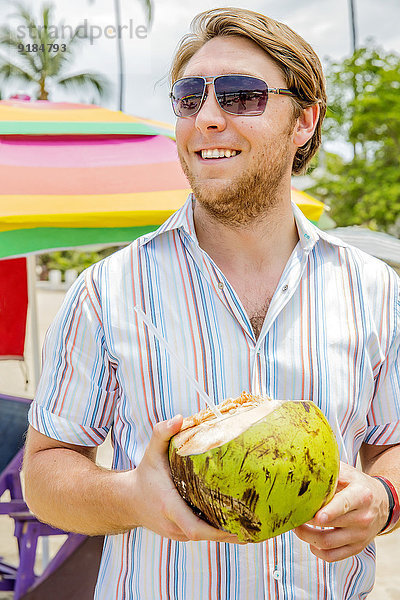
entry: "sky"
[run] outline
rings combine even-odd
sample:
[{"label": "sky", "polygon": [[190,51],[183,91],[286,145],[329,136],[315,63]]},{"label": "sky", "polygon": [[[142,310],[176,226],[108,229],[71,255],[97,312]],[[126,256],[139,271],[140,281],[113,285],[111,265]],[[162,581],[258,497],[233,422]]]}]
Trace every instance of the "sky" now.
[{"label": "sky", "polygon": [[[349,0],[230,0],[226,2],[219,0],[153,0],[154,16],[152,27],[147,32],[145,14],[141,0],[120,0],[123,30],[122,37],[126,75],[126,86],[124,98],[124,109],[127,113],[172,124],[176,121],[169,103],[167,74],[177,43],[184,34],[190,31],[190,21],[200,11],[223,6],[244,7],[267,15],[288,25],[308,41],[326,65],[326,57],[339,60],[351,54],[351,34],[349,16]],[[93,40],[82,42],[68,71],[68,75],[85,70],[101,72],[111,81],[110,94],[107,100],[102,100],[101,104],[112,109],[118,109],[118,89],[117,40],[112,38],[115,21],[113,0],[52,0],[55,7],[55,22],[63,21],[67,31],[67,26],[74,29],[81,23],[93,27]],[[362,45],[369,37],[386,50],[400,53],[400,0],[355,0],[358,45]],[[55,101],[74,101],[91,102],[94,94],[81,92],[69,93],[51,90],[51,99]],[[14,12],[14,3],[9,0],[0,0],[0,23],[5,23],[8,15]],[[25,0],[25,4],[37,15],[42,4],[41,0]],[[9,93],[24,89],[24,84],[5,90]]]}]

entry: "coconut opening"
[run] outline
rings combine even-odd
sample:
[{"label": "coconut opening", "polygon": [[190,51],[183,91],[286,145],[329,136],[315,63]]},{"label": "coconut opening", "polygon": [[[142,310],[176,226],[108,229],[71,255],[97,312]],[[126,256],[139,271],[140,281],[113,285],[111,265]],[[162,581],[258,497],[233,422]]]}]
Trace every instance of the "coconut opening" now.
[{"label": "coconut opening", "polygon": [[252,396],[244,391],[239,398],[226,400],[218,406],[224,418],[218,418],[208,409],[185,419],[180,432],[174,436],[174,445],[179,455],[184,456],[201,453],[224,444],[238,436],[252,425],[272,412],[281,405],[282,401],[276,401],[258,396]]}]

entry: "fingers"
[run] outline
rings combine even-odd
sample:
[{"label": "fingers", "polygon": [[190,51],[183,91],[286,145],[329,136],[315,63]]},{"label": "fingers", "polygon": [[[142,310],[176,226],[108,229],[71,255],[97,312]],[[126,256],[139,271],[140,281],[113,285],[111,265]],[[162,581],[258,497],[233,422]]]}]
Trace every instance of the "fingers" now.
[{"label": "fingers", "polygon": [[[214,541],[229,543],[241,543],[236,536],[213,527],[195,515],[191,509],[181,497],[172,480],[168,464],[168,446],[170,438],[180,430],[184,418],[180,415],[176,415],[173,419],[157,423],[154,427],[151,439],[141,462],[133,473],[136,484],[136,493],[133,504],[138,515],[136,521],[139,525],[148,528],[162,536],[179,541],[199,540]],[[153,515],[157,515],[156,520]]]},{"label": "fingers", "polygon": [[175,520],[174,516],[170,516],[167,522],[173,523],[173,527],[171,527],[170,532],[167,537],[181,541],[214,541],[226,543],[245,544],[239,540],[236,535],[223,531],[211,526],[192,513],[188,515],[180,515]]},{"label": "fingers", "polygon": [[332,500],[315,514],[314,518],[308,523],[322,527],[336,527],[345,526],[349,521],[347,515],[370,505],[373,495],[371,489],[357,485],[349,486],[334,495]]},{"label": "fingers", "polygon": [[179,511],[179,514],[174,516],[170,516],[180,530],[189,540],[198,541],[202,540],[232,543],[240,543],[236,535],[220,530],[210,525],[195,515],[187,505],[185,511]]},{"label": "fingers", "polygon": [[182,425],[183,419],[182,415],[178,414],[168,421],[163,421],[159,422],[154,426],[152,436],[149,445],[150,449],[158,453],[166,455],[170,438],[177,433],[178,433]]},{"label": "fingers", "polygon": [[327,526],[333,526],[332,523],[342,516],[359,507],[352,504],[352,499],[346,487],[344,490],[336,494],[332,500],[325,506],[316,513],[314,518],[308,523],[322,527]]},{"label": "fingers", "polygon": [[311,553],[318,557],[327,562],[336,562],[344,559],[359,553],[364,548],[357,546],[343,546],[340,548],[336,548],[332,550],[322,550],[318,548],[313,548],[313,546],[310,546]]},{"label": "fingers", "polygon": [[303,541],[309,544],[312,553],[322,559],[330,562],[347,558],[362,551],[375,536],[378,530],[377,523],[377,507],[376,494],[368,476],[348,465],[342,463],[340,471],[339,484],[335,494],[331,501],[319,510],[310,522],[294,529],[294,533]]},{"label": "fingers", "polygon": [[345,529],[336,529],[326,530],[314,529],[307,525],[303,525],[294,529],[293,531],[299,539],[309,544],[311,553],[320,558],[328,562],[339,561],[359,553],[365,546],[364,539],[361,533],[353,530]]},{"label": "fingers", "polygon": [[355,471],[357,472],[357,470],[352,466],[342,461],[341,460],[340,465],[338,483],[347,484],[351,482],[354,479]]},{"label": "fingers", "polygon": [[237,536],[218,529],[210,525],[195,515],[191,509],[181,497],[175,489],[169,496],[160,500],[159,507],[159,520],[157,524],[157,528],[162,528],[160,534],[171,539],[182,541],[214,541],[230,543],[240,543]]},{"label": "fingers", "polygon": [[162,508],[162,512],[167,520],[174,523],[179,533],[187,537],[187,540],[200,541],[198,540],[215,541],[234,543],[239,543],[237,536],[221,530],[214,527],[203,520],[196,515],[185,501],[181,497],[175,487],[172,492],[164,501]]},{"label": "fingers", "polygon": [[322,527],[333,526],[341,526],[339,519],[343,519],[346,524],[348,520],[345,516],[354,511],[356,511],[370,505],[373,498],[373,494],[370,487],[365,484],[365,474],[361,473],[353,467],[345,463],[341,462],[338,482],[335,494],[328,504],[322,507],[308,523]]},{"label": "fingers", "polygon": [[350,557],[360,553],[363,549],[364,546],[351,544],[342,547],[326,550],[316,548],[310,545],[310,550],[312,554],[323,560],[327,562],[336,562]]},{"label": "fingers", "polygon": [[306,524],[305,524],[294,529],[295,534],[302,540],[319,549],[327,549],[336,548],[348,544],[353,536],[349,530],[344,528],[330,529],[320,529],[314,528]]}]

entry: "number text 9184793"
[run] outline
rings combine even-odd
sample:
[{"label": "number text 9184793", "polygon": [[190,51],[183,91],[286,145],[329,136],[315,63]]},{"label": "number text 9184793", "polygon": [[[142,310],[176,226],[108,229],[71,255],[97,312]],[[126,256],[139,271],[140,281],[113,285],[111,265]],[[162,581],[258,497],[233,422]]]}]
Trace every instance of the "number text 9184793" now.
[{"label": "number text 9184793", "polygon": [[25,44],[21,43],[17,45],[19,53],[28,52],[46,52],[50,53],[51,52],[65,52],[67,48],[66,44],[51,43],[45,44],[37,44],[35,43],[31,44],[29,43]]}]

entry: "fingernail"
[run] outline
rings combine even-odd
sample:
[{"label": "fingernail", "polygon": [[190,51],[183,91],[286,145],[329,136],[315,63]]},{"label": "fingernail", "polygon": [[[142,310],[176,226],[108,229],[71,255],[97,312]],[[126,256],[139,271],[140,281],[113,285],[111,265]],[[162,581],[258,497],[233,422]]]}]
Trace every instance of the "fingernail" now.
[{"label": "fingernail", "polygon": [[169,420],[168,419],[167,426],[170,428],[172,428],[176,423],[179,420],[180,416],[181,415],[175,415],[174,417]]},{"label": "fingernail", "polygon": [[327,513],[322,513],[320,517],[320,522],[323,524],[327,522],[328,521],[328,517]]}]

